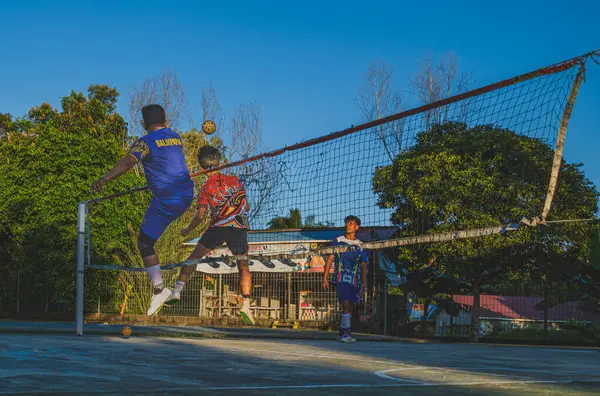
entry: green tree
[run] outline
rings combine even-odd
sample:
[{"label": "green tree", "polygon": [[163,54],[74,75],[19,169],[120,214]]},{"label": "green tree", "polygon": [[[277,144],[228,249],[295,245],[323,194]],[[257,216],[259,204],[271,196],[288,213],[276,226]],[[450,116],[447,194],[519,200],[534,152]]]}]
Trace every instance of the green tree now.
[{"label": "green tree", "polygon": [[[419,134],[413,147],[397,156],[391,165],[376,169],[373,179],[373,190],[378,196],[378,205],[383,208],[395,208],[390,219],[401,228],[403,236],[502,225],[539,214],[543,204],[553,157],[553,149],[540,140],[519,135],[509,130],[486,125],[469,128],[463,123],[445,122]],[[472,339],[477,340],[479,298],[480,293],[499,280],[517,276],[524,271],[515,263],[523,263],[522,257],[532,243],[546,244],[540,236],[543,230],[532,228],[521,228],[519,232],[426,245],[420,245],[399,249],[399,258],[409,263],[436,263],[443,271],[456,276],[468,283],[474,295]],[[584,176],[580,165],[562,163],[559,190],[555,197],[551,214],[555,219],[593,217],[597,209],[598,192],[593,184]],[[566,229],[557,227],[554,231],[564,245],[581,245],[582,240],[570,235]]]},{"label": "green tree", "polygon": [[[124,153],[123,140],[127,134],[125,121],[114,110],[119,93],[106,85],[91,85],[86,96],[75,91],[61,99],[61,109],[55,109],[46,103],[31,109],[26,117],[15,120],[10,116],[3,115],[0,128],[3,132],[0,141],[0,158],[7,159],[0,162],[0,213],[2,217],[2,239],[8,243],[3,250],[13,274],[19,271],[31,294],[30,299],[52,298],[56,301],[74,301],[77,203],[93,198],[89,192],[91,182],[100,176]],[[90,208],[92,226],[99,226],[103,231],[94,235],[92,256],[99,262],[108,258],[108,242],[127,238],[127,223],[139,224],[143,215],[143,208],[130,204],[130,198],[124,197],[119,205],[98,205]],[[130,173],[109,186],[107,193],[125,190],[143,184],[143,176]],[[98,283],[109,279],[93,281],[94,271],[88,277],[90,293]]]},{"label": "green tree", "polygon": [[226,162],[225,154],[224,152],[225,148],[223,142],[220,137],[214,136],[207,140],[207,135],[202,132],[192,128],[190,131],[180,133],[183,143],[184,154],[186,159],[186,164],[190,173],[194,173],[200,171],[197,160],[197,154],[199,149],[204,146],[210,145],[219,149],[223,155],[222,162]]},{"label": "green tree", "polygon": [[268,227],[271,229],[300,229],[302,225],[302,219],[300,209],[290,209],[290,216],[276,217],[272,219],[268,222]]},{"label": "green tree", "polygon": [[283,216],[275,217],[270,220],[267,225],[269,229],[296,229],[323,228],[332,227],[334,223],[325,223],[315,222],[315,215],[308,215],[303,224],[302,217],[300,209],[296,208],[294,209],[290,209],[290,213],[289,216]]}]

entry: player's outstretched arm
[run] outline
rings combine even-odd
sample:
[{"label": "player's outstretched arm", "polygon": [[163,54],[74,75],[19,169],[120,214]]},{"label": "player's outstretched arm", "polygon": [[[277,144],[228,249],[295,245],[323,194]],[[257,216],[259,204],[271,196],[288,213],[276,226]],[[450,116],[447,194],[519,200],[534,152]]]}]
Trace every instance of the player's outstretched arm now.
[{"label": "player's outstretched arm", "polygon": [[204,221],[207,212],[207,208],[204,206],[199,206],[197,211],[195,215],[187,227],[183,228],[180,232],[182,236],[186,236],[200,224]]},{"label": "player's outstretched arm", "polygon": [[91,188],[91,192],[101,191],[104,186],[109,181],[117,178],[125,173],[134,167],[138,161],[136,157],[128,154],[117,162],[109,172],[99,179],[93,182]]}]

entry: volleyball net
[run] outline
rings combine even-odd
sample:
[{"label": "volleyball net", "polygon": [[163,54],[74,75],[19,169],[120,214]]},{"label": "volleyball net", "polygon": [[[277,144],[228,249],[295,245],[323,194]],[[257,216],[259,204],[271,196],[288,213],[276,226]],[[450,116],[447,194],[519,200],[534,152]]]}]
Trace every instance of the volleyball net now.
[{"label": "volleyball net", "polygon": [[[249,250],[246,256],[235,256],[223,245],[209,256],[195,261],[185,261],[209,223],[202,224],[192,236],[181,237],[179,231],[188,224],[196,210],[195,205],[169,227],[156,246],[163,270],[199,264],[199,270],[207,273],[231,270],[233,261],[242,258],[250,259],[255,271],[301,271],[323,262],[326,255],[346,249],[330,245],[331,240],[344,233],[344,219],[351,214],[362,221],[358,236],[363,248],[374,250],[507,234],[523,228],[552,222],[552,204],[556,195],[567,128],[580,85],[584,79],[586,61],[597,54],[592,53],[366,123],[219,167],[219,172],[238,176],[244,185],[249,206]],[[86,269],[145,271],[135,243],[140,223],[152,196],[146,187],[140,187],[81,203],[79,208],[78,273],[78,312],[83,309],[83,274]],[[206,174],[192,174],[198,190],[206,179]],[[306,127],[314,130],[316,126],[307,122]]]}]

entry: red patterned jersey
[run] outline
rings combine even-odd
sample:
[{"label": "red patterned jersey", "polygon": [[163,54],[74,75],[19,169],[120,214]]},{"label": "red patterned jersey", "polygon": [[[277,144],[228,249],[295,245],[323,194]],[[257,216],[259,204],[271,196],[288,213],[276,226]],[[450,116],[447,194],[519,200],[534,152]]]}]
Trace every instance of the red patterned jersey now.
[{"label": "red patterned jersey", "polygon": [[210,227],[225,227],[230,226],[248,229],[246,192],[244,187],[240,181],[236,176],[232,176],[220,174],[216,174],[209,177],[199,192],[197,203],[199,207],[204,206],[208,208],[211,219]]}]

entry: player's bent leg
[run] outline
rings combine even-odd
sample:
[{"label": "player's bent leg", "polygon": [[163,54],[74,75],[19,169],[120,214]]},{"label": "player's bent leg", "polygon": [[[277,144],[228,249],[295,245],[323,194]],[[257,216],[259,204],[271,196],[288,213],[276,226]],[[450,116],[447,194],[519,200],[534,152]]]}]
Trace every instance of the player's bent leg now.
[{"label": "player's bent leg", "polygon": [[[203,244],[201,239],[198,243],[192,252],[189,256],[187,260],[194,260],[202,258],[209,253],[215,248],[212,247],[208,247]],[[186,282],[191,274],[193,274],[196,268],[196,265],[184,265],[180,270],[179,276],[178,280],[182,282]]]},{"label": "player's bent leg", "polygon": [[170,293],[170,290],[164,287],[158,258],[154,249],[154,247],[156,240],[148,235],[142,230],[140,233],[138,240],[138,249],[142,257],[149,276],[153,285],[153,294],[150,306],[147,313],[149,315],[153,315],[158,310]]},{"label": "player's bent leg", "polygon": [[[184,214],[193,201],[193,191],[189,191],[189,194],[180,196],[174,196],[168,199],[164,199],[160,201],[159,213],[161,219],[159,227],[161,227],[161,235],[168,226]],[[180,299],[180,295],[186,280],[190,275],[193,272],[194,266],[184,266],[180,272],[180,279],[181,277],[181,273],[185,268],[184,275],[185,279],[182,282],[181,279],[177,281],[173,291],[167,297],[163,303],[177,303]]]},{"label": "player's bent leg", "polygon": [[[179,274],[178,279],[173,290],[164,303],[171,303],[171,304],[179,302],[181,298],[181,293],[186,283],[191,275],[196,270],[196,265],[184,265],[180,270]],[[194,250],[190,255],[187,260],[199,259],[203,257],[211,251],[212,249],[206,247],[198,243]]]},{"label": "player's bent leg", "polygon": [[242,296],[250,297],[252,288],[252,278],[251,273],[249,269],[248,260],[238,260],[238,269],[240,276],[240,287]]},{"label": "player's bent leg", "polygon": [[[254,325],[255,321],[251,311],[250,302],[252,287],[252,279],[250,270],[248,260],[237,260],[239,275],[240,273],[240,288],[242,296],[242,306],[240,310],[240,315],[245,322],[250,325]],[[247,254],[249,249],[247,239],[247,230],[240,228],[228,228],[227,245],[234,256],[242,256]]]},{"label": "player's bent leg", "polygon": [[251,311],[250,303],[252,284],[251,273],[248,264],[248,260],[238,260],[238,269],[240,276],[240,287],[242,295],[242,306],[240,310],[240,315],[245,322],[250,325],[254,325],[255,321]]},{"label": "player's bent leg", "polygon": [[154,248],[155,243],[161,236],[169,225],[184,213],[187,207],[183,207],[189,202],[178,202],[181,200],[167,201],[154,197],[147,211],[142,224],[138,241],[138,246],[153,285],[153,294],[147,314],[150,316],[156,313],[162,306],[171,293],[169,289],[164,286],[161,273],[159,259]]},{"label": "player's bent leg", "polygon": [[[217,228],[210,228],[205,231],[187,260],[201,259],[203,257],[215,248],[225,242],[225,239],[223,235],[223,231]],[[173,291],[167,298],[166,303],[175,303],[179,301],[181,297],[181,293],[186,283],[194,272],[196,268],[196,265],[185,265],[180,270],[177,282]]]}]

